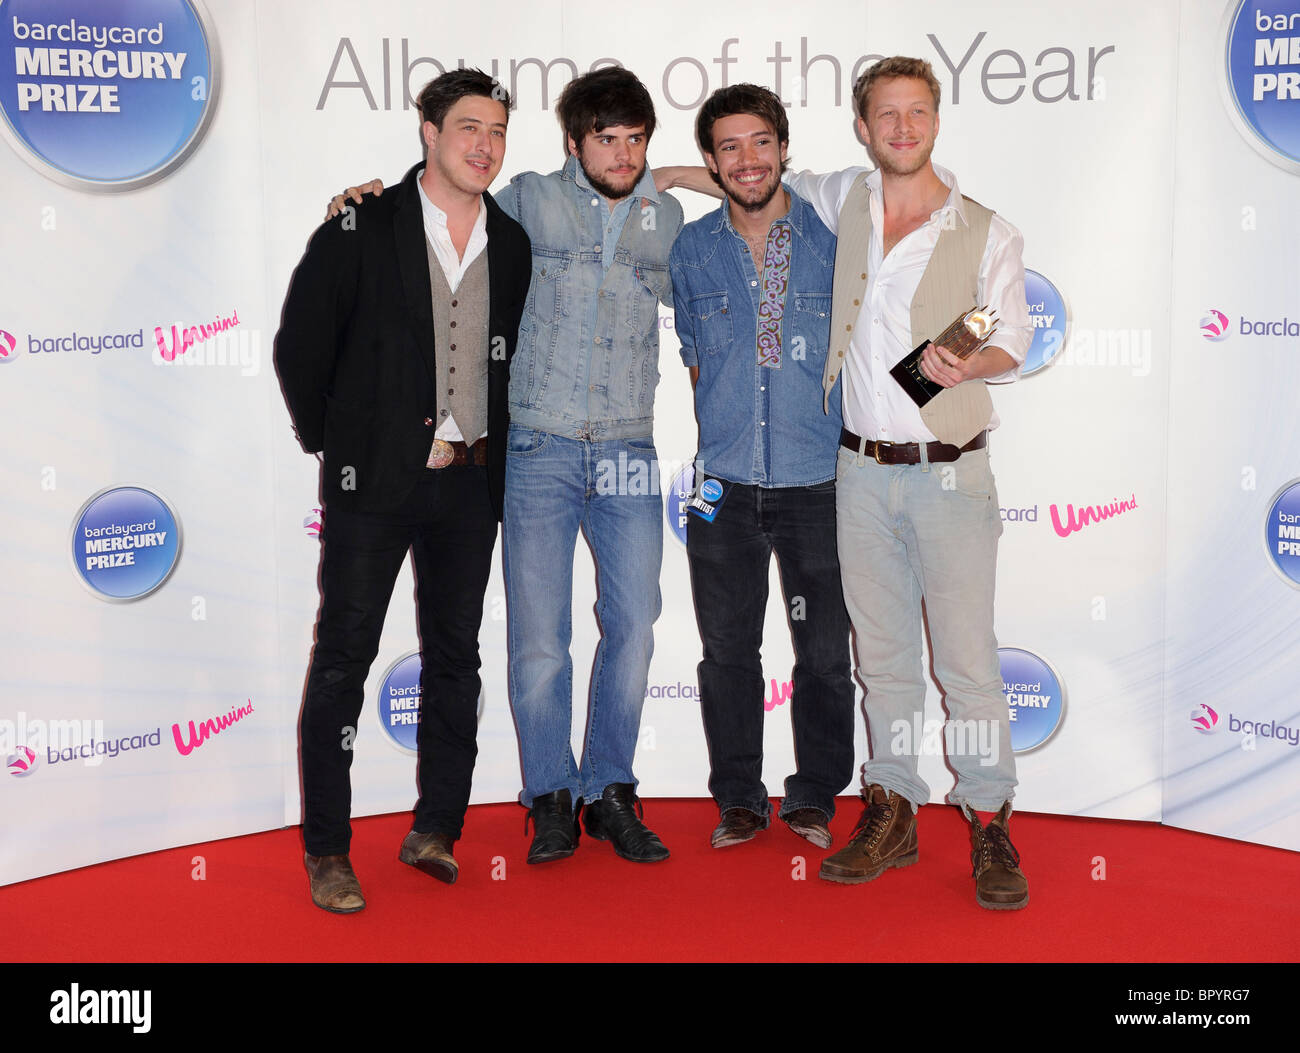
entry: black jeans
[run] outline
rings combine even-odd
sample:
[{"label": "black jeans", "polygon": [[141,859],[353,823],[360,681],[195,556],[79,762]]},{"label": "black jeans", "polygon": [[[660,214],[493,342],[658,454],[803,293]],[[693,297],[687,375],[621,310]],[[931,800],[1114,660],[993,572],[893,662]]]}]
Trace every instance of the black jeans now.
[{"label": "black jeans", "polygon": [[852,779],[854,755],[853,685],[850,674],[850,625],[843,598],[836,545],[835,482],[805,487],[763,488],[730,482],[713,524],[690,515],[687,544],[694,601],[703,644],[703,660],[698,667],[702,714],[711,757],[710,791],[722,811],[739,806],[766,817],[770,808],[761,776],[766,686],[760,659],[771,555],[776,554],[795,655],[791,701],[797,771],[786,780],[782,816],[800,807],[814,807],[832,817],[835,797]]},{"label": "black jeans", "polygon": [[477,704],[481,688],[478,637],[498,524],[490,504],[486,468],[472,465],[427,470],[399,511],[383,515],[361,514],[338,508],[326,508],[322,532],[321,605],[301,722],[301,750],[305,851],[316,856],[348,853],[350,838],[352,740],[362,708],[365,679],[376,655],[393,586],[408,551],[414,552],[422,667],[420,723],[417,737],[419,798],[413,828],[419,832],[460,836],[477,753]]}]

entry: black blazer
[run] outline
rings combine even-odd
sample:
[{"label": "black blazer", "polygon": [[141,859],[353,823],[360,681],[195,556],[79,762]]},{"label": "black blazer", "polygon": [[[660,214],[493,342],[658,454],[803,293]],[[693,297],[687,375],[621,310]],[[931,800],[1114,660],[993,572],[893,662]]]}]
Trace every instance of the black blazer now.
[{"label": "black blazer", "polygon": [[[368,512],[386,512],[400,505],[424,471],[437,422],[434,331],[429,267],[416,172],[423,166],[416,165],[395,190],[372,196],[318,228],[290,283],[273,356],[289,410],[304,450],[324,452],[323,496],[327,504]],[[484,194],[489,266],[488,475],[492,504],[501,519],[504,487],[509,369],[531,276],[531,246],[523,228],[504,213],[488,194]]]}]

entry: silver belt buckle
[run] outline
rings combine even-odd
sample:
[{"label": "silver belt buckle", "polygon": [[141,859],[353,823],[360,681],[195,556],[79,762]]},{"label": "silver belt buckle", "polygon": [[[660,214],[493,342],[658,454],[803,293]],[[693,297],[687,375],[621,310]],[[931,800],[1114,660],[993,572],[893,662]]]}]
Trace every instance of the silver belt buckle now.
[{"label": "silver belt buckle", "polygon": [[433,469],[440,469],[451,464],[455,456],[455,451],[450,442],[436,437],[433,442],[426,466]]}]

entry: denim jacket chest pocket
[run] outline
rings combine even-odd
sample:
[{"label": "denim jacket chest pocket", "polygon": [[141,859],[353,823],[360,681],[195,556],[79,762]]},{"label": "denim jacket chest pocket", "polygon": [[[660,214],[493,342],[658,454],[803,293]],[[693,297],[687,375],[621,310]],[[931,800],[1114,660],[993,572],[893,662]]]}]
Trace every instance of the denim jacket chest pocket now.
[{"label": "denim jacket chest pocket", "polygon": [[534,247],[533,274],[526,311],[542,325],[554,325],[569,314],[571,293],[571,281],[567,278],[571,263],[569,254],[561,251],[550,251]]},{"label": "denim jacket chest pocket", "polygon": [[632,265],[634,281],[627,297],[626,323],[636,336],[643,336],[658,330],[659,303],[670,298],[671,282],[667,265],[643,261],[639,261]]},{"label": "denim jacket chest pocket", "polygon": [[691,299],[688,306],[698,354],[712,355],[731,344],[732,336],[732,321],[727,292],[697,295]]},{"label": "denim jacket chest pocket", "polygon": [[790,320],[792,324],[789,331],[793,338],[802,338],[810,358],[824,359],[828,349],[832,295],[828,293],[805,293],[797,292],[792,296],[793,310]]}]

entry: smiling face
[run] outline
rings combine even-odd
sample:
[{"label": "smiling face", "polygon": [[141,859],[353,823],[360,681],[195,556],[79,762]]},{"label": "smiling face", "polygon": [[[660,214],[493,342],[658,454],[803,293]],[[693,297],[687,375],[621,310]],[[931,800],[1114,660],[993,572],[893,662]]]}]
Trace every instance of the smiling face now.
[{"label": "smiling face", "polygon": [[889,175],[911,175],[928,165],[939,127],[939,118],[931,89],[924,80],[908,77],[895,77],[881,80],[872,85],[865,106],[865,118],[859,118],[858,127],[869,146],[882,172]]},{"label": "smiling face", "polygon": [[648,138],[644,125],[631,126],[611,125],[597,131],[589,131],[579,143],[569,136],[568,145],[571,153],[576,155],[588,180],[597,192],[612,201],[621,200],[629,195],[645,173]]},{"label": "smiling face", "polygon": [[717,118],[712,127],[713,151],[705,155],[710,170],[715,173],[725,193],[739,207],[748,212],[759,212],[770,202],[780,187],[780,178],[788,147],[787,143],[781,142],[767,120],[751,114],[735,114]]},{"label": "smiling face", "polygon": [[422,129],[428,152],[426,166],[442,188],[465,195],[479,195],[486,191],[500,170],[505,155],[507,112],[503,103],[487,96],[466,95],[456,101],[448,110],[443,120],[441,132],[432,122],[424,122]]}]

